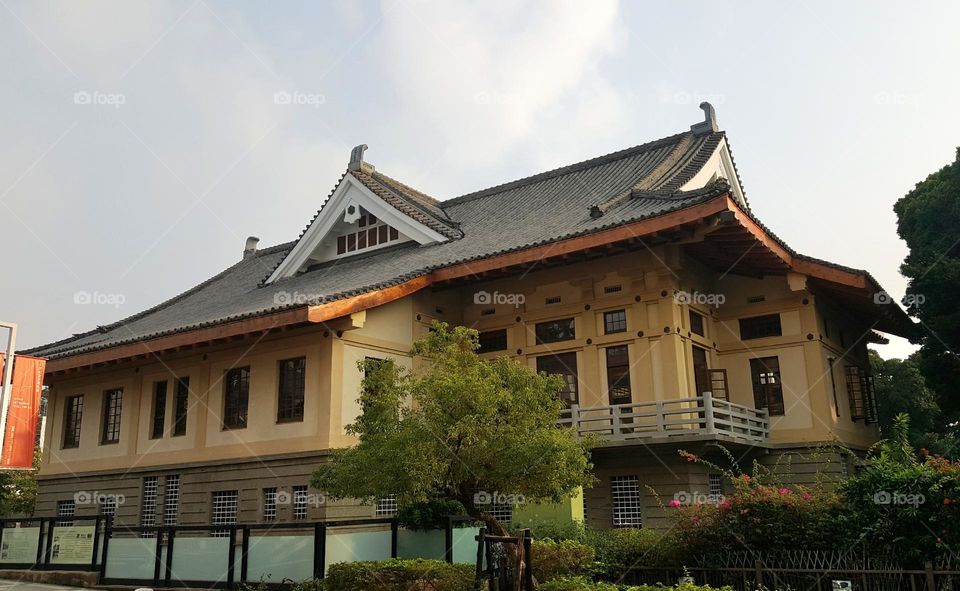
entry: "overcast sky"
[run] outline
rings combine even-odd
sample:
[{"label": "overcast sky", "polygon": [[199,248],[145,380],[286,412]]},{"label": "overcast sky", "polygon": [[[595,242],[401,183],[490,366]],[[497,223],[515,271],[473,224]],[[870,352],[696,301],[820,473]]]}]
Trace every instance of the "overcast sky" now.
[{"label": "overcast sky", "polygon": [[[892,204],[928,174],[951,161],[960,139],[960,77],[952,74],[960,56],[960,3],[846,2],[534,2],[282,2],[35,2],[0,0],[0,238],[5,249],[0,319],[20,323],[20,347],[37,345],[118,320],[187,289],[239,260],[247,235],[258,235],[262,247],[295,239],[344,170],[352,145],[368,143],[367,159],[387,173],[441,199],[683,131],[702,117],[698,102],[712,101],[729,139],[753,210],[781,239],[805,254],[870,271],[890,293],[900,298],[906,285],[897,270],[907,250],[896,234]],[[898,340],[879,350],[886,357],[908,354],[912,347]],[[99,303],[76,303],[78,292]]]}]

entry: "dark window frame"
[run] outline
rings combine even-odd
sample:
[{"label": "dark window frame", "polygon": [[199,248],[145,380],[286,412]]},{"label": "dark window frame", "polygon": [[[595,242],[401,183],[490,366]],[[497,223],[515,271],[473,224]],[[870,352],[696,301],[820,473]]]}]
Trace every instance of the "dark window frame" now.
[{"label": "dark window frame", "polygon": [[123,388],[115,388],[104,391],[102,405],[101,445],[111,444],[115,444],[119,443],[122,417],[122,410]]},{"label": "dark window frame", "polygon": [[305,384],[306,376],[306,356],[302,356],[294,358],[285,359],[277,361],[278,373],[278,392],[277,423],[296,422],[302,422],[304,418]]},{"label": "dark window frame", "polygon": [[607,388],[608,400],[611,405],[632,403],[632,394],[629,349],[629,345],[619,345],[605,348],[604,354],[607,376]]},{"label": "dark window frame", "polygon": [[739,319],[740,340],[749,340],[762,338],[782,336],[782,321],[779,313],[769,314],[744,318]]},{"label": "dark window frame", "polygon": [[626,332],[628,328],[627,326],[626,309],[619,309],[617,310],[611,310],[603,313],[604,330],[604,334],[614,334]]},{"label": "dark window frame", "polygon": [[84,398],[83,394],[69,396],[65,400],[64,425],[64,432],[62,448],[67,449],[78,448],[80,443]]},{"label": "dark window frame", "polygon": [[172,432],[172,436],[186,436],[189,405],[189,397],[190,389],[189,384],[190,380],[189,376],[176,378],[176,383],[174,403],[174,415]]},{"label": "dark window frame", "polygon": [[154,388],[152,406],[151,435],[151,439],[159,439],[164,437],[166,413],[166,407],[168,384],[166,380],[154,382]]},{"label": "dark window frame", "polygon": [[564,378],[566,387],[559,392],[560,398],[570,405],[579,403],[579,372],[577,364],[577,352],[566,352],[543,355],[536,357],[536,364],[538,373],[545,373],[549,375],[559,375]]},{"label": "dark window frame", "polygon": [[576,321],[574,317],[560,319],[536,323],[534,328],[536,343],[537,345],[568,341],[576,339]]},{"label": "dark window frame", "polygon": [[491,353],[493,352],[504,351],[508,349],[508,339],[507,328],[484,331],[479,333],[478,341],[480,346],[477,351],[478,354]]},{"label": "dark window frame", "polygon": [[702,337],[706,337],[706,316],[695,310],[691,309],[689,311],[689,320],[691,333],[698,335]]},{"label": "dark window frame", "polygon": [[754,394],[755,408],[767,410],[769,416],[785,416],[785,405],[783,396],[782,375],[780,371],[779,359],[776,355],[770,357],[756,358],[750,359],[750,371]]},{"label": "dark window frame", "polygon": [[250,366],[230,368],[225,371],[224,380],[223,425],[223,430],[238,429],[246,428],[248,424],[250,373]]}]

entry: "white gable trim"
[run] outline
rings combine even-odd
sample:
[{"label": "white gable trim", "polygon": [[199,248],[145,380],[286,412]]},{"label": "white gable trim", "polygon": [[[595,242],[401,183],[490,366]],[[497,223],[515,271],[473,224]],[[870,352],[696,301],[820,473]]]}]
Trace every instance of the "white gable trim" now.
[{"label": "white gable trim", "polygon": [[698,189],[704,187],[717,177],[723,177],[729,182],[733,196],[741,206],[746,207],[746,202],[730,152],[725,139],[723,139],[718,145],[714,152],[708,160],[692,178],[679,189],[686,191]]},{"label": "white gable trim", "polygon": [[303,235],[266,281],[268,284],[282,278],[293,276],[303,268],[324,239],[344,216],[344,210],[349,203],[355,203],[396,229],[402,234],[416,241],[421,245],[445,241],[446,237],[423,224],[405,215],[384,201],[351,175],[347,173],[332,195]]}]

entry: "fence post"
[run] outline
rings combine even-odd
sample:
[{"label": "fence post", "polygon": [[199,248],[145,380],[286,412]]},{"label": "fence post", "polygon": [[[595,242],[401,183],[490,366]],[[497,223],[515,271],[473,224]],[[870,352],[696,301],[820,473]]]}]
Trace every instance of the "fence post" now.
[{"label": "fence post", "polygon": [[47,570],[51,559],[53,538],[56,527],[56,522],[55,518],[51,518],[48,522],[48,531],[42,568]]},{"label": "fence post", "polygon": [[526,591],[534,591],[532,565],[533,567],[532,554],[532,537],[529,529],[524,529],[522,533],[523,552],[526,564],[524,579],[525,587]]},{"label": "fence post", "polygon": [[163,543],[163,531],[162,527],[158,527],[155,534],[155,554],[154,577],[154,585],[159,586],[161,574],[162,562],[161,557],[163,553],[162,547]]},{"label": "fence post", "polygon": [[109,516],[105,519],[102,546],[102,558],[99,569],[101,583],[105,577],[106,579],[107,571],[107,562],[109,546],[109,542],[112,534],[113,520],[113,516]]},{"label": "fence post", "polygon": [[927,561],[924,566],[925,568],[926,582],[926,586],[928,591],[936,591],[936,586],[935,577],[933,569],[933,565],[931,561]]},{"label": "fence post", "polygon": [[35,567],[39,568],[42,562],[45,538],[44,537],[44,520],[40,518],[39,523],[38,541],[35,562]]},{"label": "fence post", "polygon": [[763,582],[763,566],[761,560],[755,560],[755,570],[756,586],[758,589],[762,588]]},{"label": "fence post", "polygon": [[664,405],[662,401],[656,401],[655,406],[657,429],[658,433],[662,433],[666,430],[664,410]]},{"label": "fence post", "polygon": [[[92,555],[90,567],[92,571],[97,569],[98,554],[100,542],[100,534],[101,516],[98,515],[95,519],[95,528],[93,542]],[[102,519],[109,519],[111,516],[106,516]]]},{"label": "fence post", "polygon": [[483,567],[484,541],[486,529],[487,528],[481,527],[475,539],[476,539],[478,543],[476,567],[474,590],[479,591],[482,586]]},{"label": "fence post", "polygon": [[237,529],[235,524],[231,524],[228,533],[229,544],[228,549],[228,558],[227,587],[230,589],[234,589],[236,558],[236,533]]},{"label": "fence post", "polygon": [[176,531],[174,526],[167,529],[167,551],[165,563],[164,586],[169,587],[171,582],[172,574],[172,566],[175,536]]},{"label": "fence post", "polygon": [[326,525],[323,523],[318,523],[315,525],[314,538],[314,579],[323,579],[325,576],[325,561],[326,539]]},{"label": "fence post", "polygon": [[703,392],[702,397],[704,408],[704,413],[706,433],[715,433],[714,410],[712,399],[712,394],[709,392]]},{"label": "fence post", "polygon": [[397,520],[393,519],[391,522],[391,558],[398,558],[398,535],[399,525]]},{"label": "fence post", "polygon": [[453,563],[453,520],[451,516],[448,516],[445,531],[445,561],[448,563]]},{"label": "fence post", "polygon": [[250,536],[251,531],[249,526],[245,525],[242,530],[241,565],[241,583],[246,582],[248,577],[248,559]]}]

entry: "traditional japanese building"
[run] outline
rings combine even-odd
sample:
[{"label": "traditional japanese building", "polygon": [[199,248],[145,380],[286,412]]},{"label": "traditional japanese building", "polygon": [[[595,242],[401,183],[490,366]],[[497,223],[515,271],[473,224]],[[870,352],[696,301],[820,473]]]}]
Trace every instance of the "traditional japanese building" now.
[{"label": "traditional japanese building", "polygon": [[[593,453],[599,483],[565,508],[549,508],[550,514],[581,515],[594,527],[657,525],[662,505],[677,496],[690,500],[724,491],[720,475],[678,456],[681,449],[721,459],[720,445],[746,466],[755,459],[802,483],[821,473],[836,479],[854,468],[854,457],[879,439],[866,344],[884,341],[880,333],[910,335],[913,324],[867,272],[797,254],[752,215],[724,132],[718,129],[712,107],[704,103],[705,120],[676,135],[451,199],[436,199],[382,173],[364,159],[366,146],[355,147],[345,172],[301,235],[292,242],[261,249],[251,237],[237,263],[197,286],[137,315],[24,353],[48,357],[49,408],[38,507],[40,515],[92,515],[105,510],[127,525],[216,524],[388,515],[394,508],[387,498],[376,507],[326,502],[308,486],[311,471],[335,448],[352,444],[344,429],[359,414],[360,359],[391,357],[410,367],[409,347],[436,320],[479,329],[483,356],[509,355],[534,369],[566,377],[564,424],[600,435],[605,443]],[[78,492],[123,495],[124,504],[106,506],[78,502]]]}]

